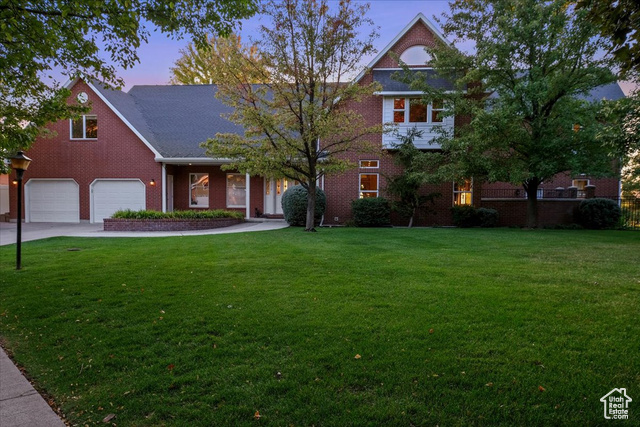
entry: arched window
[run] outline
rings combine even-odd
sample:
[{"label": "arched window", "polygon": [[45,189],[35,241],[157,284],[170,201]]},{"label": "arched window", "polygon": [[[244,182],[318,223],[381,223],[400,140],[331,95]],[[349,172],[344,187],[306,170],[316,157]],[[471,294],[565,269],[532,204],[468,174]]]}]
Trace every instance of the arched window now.
[{"label": "arched window", "polygon": [[408,65],[421,65],[423,66],[428,63],[431,59],[431,55],[425,51],[425,45],[418,45],[407,48],[401,55],[399,59],[403,62]]}]

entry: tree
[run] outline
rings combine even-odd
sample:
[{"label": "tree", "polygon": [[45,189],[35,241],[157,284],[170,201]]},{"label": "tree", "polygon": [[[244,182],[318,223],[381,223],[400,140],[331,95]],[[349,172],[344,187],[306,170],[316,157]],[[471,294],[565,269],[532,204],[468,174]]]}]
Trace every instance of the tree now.
[{"label": "tree", "polygon": [[424,77],[414,78],[413,87],[424,90],[426,99],[444,98],[448,113],[457,116],[455,134],[445,134],[440,138],[446,163],[443,167],[453,180],[468,177],[522,184],[528,196],[527,227],[537,226],[537,191],[540,184],[559,173],[567,171],[597,175],[612,173],[612,161],[620,152],[605,144],[597,137],[604,124],[596,120],[602,103],[588,99],[588,93],[594,88],[614,81],[615,77],[607,68],[606,59],[600,57],[599,52],[604,46],[604,41],[596,37],[596,28],[585,18],[586,12],[568,7],[565,0],[455,0],[450,3],[451,11],[443,25],[445,35],[455,35],[456,40],[472,40],[475,44],[475,52],[468,54],[441,43],[430,50],[434,58],[433,65],[440,75],[452,79],[457,89],[450,93],[432,88]]},{"label": "tree", "polygon": [[424,184],[439,181],[435,173],[429,172],[426,166],[429,154],[422,152],[416,148],[413,142],[416,138],[420,138],[423,132],[414,127],[408,130],[406,134],[396,133],[396,137],[401,141],[392,147],[397,151],[394,157],[395,163],[402,168],[401,173],[391,176],[385,176],[387,183],[386,191],[393,198],[392,209],[404,217],[409,218],[408,228],[412,227],[417,212],[428,203],[434,203],[435,198],[440,196],[440,193],[422,194],[421,190]]},{"label": "tree", "polygon": [[601,35],[610,41],[609,51],[613,54],[620,65],[623,74],[631,72],[637,76],[640,72],[640,3],[636,0],[578,0],[577,6],[588,11],[587,18],[597,26]]},{"label": "tree", "polygon": [[54,68],[67,76],[81,75],[88,79],[97,79],[109,85],[121,86],[124,82],[117,76],[116,67],[130,68],[138,61],[137,48],[148,39],[150,30],[145,26],[144,21],[163,32],[178,38],[190,35],[197,46],[206,46],[208,33],[228,34],[236,25],[238,19],[250,17],[256,10],[255,0],[175,0],[171,2],[162,0],[131,0],[124,2],[117,0],[3,0],[0,4],[0,102],[0,160],[20,149],[27,149],[37,136],[42,135],[44,126],[49,122],[71,117],[87,109],[67,102],[69,92],[61,88],[59,82],[47,83]]},{"label": "tree", "polygon": [[230,50],[239,50],[245,55],[247,61],[257,61],[258,59],[256,46],[245,48],[242,44],[240,36],[233,33],[225,37],[220,37],[212,36],[209,40],[208,46],[198,48],[191,42],[186,49],[180,51],[182,56],[176,61],[175,66],[171,68],[171,83],[176,84],[210,84],[222,82],[226,78],[223,73],[216,69],[216,58],[226,56]]},{"label": "tree", "polygon": [[321,176],[342,171],[353,165],[340,153],[367,148],[366,135],[381,132],[381,126],[368,126],[362,116],[348,106],[377,90],[378,84],[347,84],[346,79],[353,78],[362,68],[361,59],[373,51],[374,30],[366,36],[359,35],[360,27],[373,25],[365,16],[368,5],[355,5],[349,0],[342,1],[331,11],[326,0],[265,1],[261,12],[271,20],[270,27],[262,26],[257,44],[258,60],[249,60],[242,49],[235,49],[227,55],[216,55],[215,69],[226,76],[218,82],[217,97],[235,110],[227,118],[245,128],[245,134],[218,134],[203,144],[210,156],[232,159],[224,168],[273,177],[286,177],[300,182],[308,191],[306,231],[314,231],[314,210],[317,182]]}]

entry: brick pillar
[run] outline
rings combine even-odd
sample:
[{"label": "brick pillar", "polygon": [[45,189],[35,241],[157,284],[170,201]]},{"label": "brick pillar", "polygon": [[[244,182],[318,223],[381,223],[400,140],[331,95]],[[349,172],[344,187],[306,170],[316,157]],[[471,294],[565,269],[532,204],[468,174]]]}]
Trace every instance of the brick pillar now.
[{"label": "brick pillar", "polygon": [[567,197],[570,198],[577,198],[578,188],[575,186],[571,186],[567,188],[568,193]]},{"label": "brick pillar", "polygon": [[590,199],[595,197],[595,192],[596,186],[594,185],[588,185],[586,186],[585,187],[585,197],[586,199]]}]

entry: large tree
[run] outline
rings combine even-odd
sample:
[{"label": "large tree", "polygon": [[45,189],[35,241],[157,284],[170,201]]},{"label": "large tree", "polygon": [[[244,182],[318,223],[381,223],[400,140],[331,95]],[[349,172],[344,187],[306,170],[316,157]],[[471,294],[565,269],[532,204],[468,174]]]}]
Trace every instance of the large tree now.
[{"label": "large tree", "polygon": [[472,41],[475,45],[474,53],[466,53],[442,43],[431,49],[434,67],[440,74],[454,81],[456,90],[445,92],[432,88],[423,76],[413,80],[414,87],[424,90],[426,99],[444,98],[448,112],[459,117],[455,133],[444,134],[441,139],[444,160],[442,169],[449,178],[472,177],[483,180],[509,182],[523,185],[528,197],[527,226],[537,226],[537,190],[541,183],[564,171],[600,175],[612,172],[612,153],[619,154],[596,137],[604,124],[598,120],[601,102],[588,98],[589,92],[596,87],[613,82],[615,78],[600,53],[605,43],[597,37],[597,30],[585,17],[586,12],[569,7],[565,0],[457,0],[450,2],[450,13],[444,16],[443,29],[447,36],[453,35],[456,41]]},{"label": "large tree", "polygon": [[171,83],[176,84],[210,84],[223,82],[225,78],[223,71],[217,69],[217,62],[219,57],[226,55],[231,51],[240,50],[247,57],[247,61],[258,61],[257,50],[256,46],[246,47],[243,46],[240,36],[232,33],[227,36],[212,36],[209,40],[208,45],[203,47],[197,47],[194,43],[190,43],[186,49],[180,50],[181,56],[175,63],[174,67],[171,67]]},{"label": "large tree", "polygon": [[317,182],[321,176],[342,171],[352,165],[341,153],[363,149],[367,144],[364,136],[382,131],[380,126],[368,126],[363,117],[348,106],[375,91],[377,84],[360,85],[348,83],[362,68],[362,58],[373,52],[374,29],[367,35],[360,35],[361,28],[373,26],[365,15],[369,5],[357,5],[348,0],[330,6],[328,0],[274,0],[264,2],[261,12],[270,19],[269,25],[260,27],[260,38],[257,42],[258,58],[250,60],[245,53],[246,49],[237,48],[216,57],[215,69],[225,77],[218,80],[218,98],[235,109],[228,119],[244,127],[245,134],[219,134],[204,144],[210,156],[233,159],[226,168],[277,178],[284,177],[300,182],[308,191],[306,230],[313,231]]},{"label": "large tree", "polygon": [[587,19],[591,20],[599,29],[600,34],[610,41],[609,50],[616,59],[624,76],[630,73],[637,79],[640,74],[640,3],[636,0],[577,0],[578,7],[588,11]]},{"label": "large tree", "polygon": [[67,105],[68,92],[60,87],[60,83],[51,79],[54,70],[66,76],[82,75],[89,79],[97,79],[111,85],[120,86],[124,83],[117,75],[117,67],[129,68],[138,62],[137,49],[142,43],[147,41],[152,27],[177,38],[190,35],[197,46],[206,46],[207,34],[216,33],[227,34],[236,26],[238,19],[250,17],[256,10],[256,0],[128,0],[0,0],[0,160],[19,149],[26,149],[42,131],[48,122],[70,117],[84,110],[79,105]]}]

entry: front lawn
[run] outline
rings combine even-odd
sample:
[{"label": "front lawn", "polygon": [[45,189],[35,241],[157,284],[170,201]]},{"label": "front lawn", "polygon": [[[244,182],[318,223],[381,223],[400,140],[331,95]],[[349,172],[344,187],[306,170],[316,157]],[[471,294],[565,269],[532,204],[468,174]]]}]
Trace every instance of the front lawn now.
[{"label": "front lawn", "polygon": [[0,335],[5,346],[41,389],[53,397],[72,424],[99,424],[110,413],[119,426],[308,425],[506,425],[594,425],[604,422],[601,397],[614,388],[625,388],[632,399],[630,422],[640,421],[640,252],[640,234],[629,232],[490,230],[476,229],[323,229],[313,234],[289,229],[272,232],[172,238],[110,239],[58,238],[23,244],[23,271],[13,271],[15,246],[0,247]]}]

